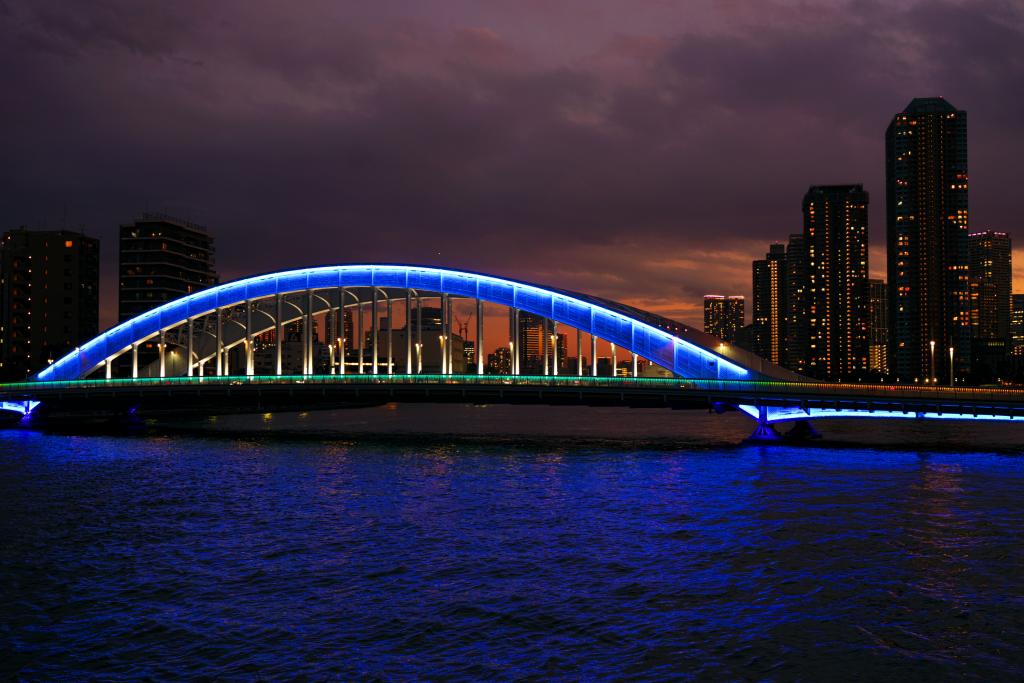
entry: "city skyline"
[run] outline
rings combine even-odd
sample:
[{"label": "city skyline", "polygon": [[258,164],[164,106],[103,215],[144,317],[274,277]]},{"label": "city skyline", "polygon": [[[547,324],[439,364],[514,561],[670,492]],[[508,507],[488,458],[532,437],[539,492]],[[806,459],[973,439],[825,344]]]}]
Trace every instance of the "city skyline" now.
[{"label": "city skyline", "polygon": [[[884,172],[878,134],[909,97],[940,94],[971,112],[972,230],[1015,231],[1016,207],[1010,183],[1023,172],[1024,135],[1014,113],[1024,77],[1011,51],[1021,41],[1016,11],[998,4],[860,8],[826,5],[813,15],[784,5],[678,8],[604,2],[599,21],[592,14],[531,7],[514,19],[498,9],[456,5],[438,12],[398,3],[388,13],[405,17],[403,26],[375,8],[365,8],[340,26],[339,15],[323,7],[287,19],[260,5],[273,32],[242,17],[228,34],[212,8],[185,5],[160,9],[118,8],[116,20],[86,8],[69,8],[63,23],[38,8],[14,4],[0,22],[9,74],[10,159],[0,211],[5,227],[81,227],[103,241],[103,300],[112,300],[115,227],[144,210],[164,209],[212,227],[223,245],[218,265],[223,279],[311,262],[304,243],[315,243],[322,262],[393,260],[474,267],[600,294],[699,325],[700,299],[708,290],[750,295],[747,260],[771,240],[784,240],[800,223],[790,194],[812,184],[857,182],[881,198]],[[874,230],[871,247],[872,277],[881,276],[885,262],[880,230]],[[852,64],[850,84],[823,82],[818,72]],[[789,46],[809,43],[831,47],[812,65]],[[916,51],[902,51],[885,38],[892,26],[911,37]],[[299,32],[322,49],[313,57],[288,38]],[[530,28],[547,24],[573,35],[568,42]],[[882,227],[884,206],[873,203],[870,224]],[[74,137],[56,134],[67,119],[77,121]],[[101,327],[114,321],[113,307],[105,302]],[[82,82],[103,82],[101,91],[80,89]],[[846,36],[853,21],[861,29],[856,42]],[[327,41],[341,29],[350,41]],[[749,163],[748,154],[776,163]],[[959,50],[943,50],[955,36]]]}]

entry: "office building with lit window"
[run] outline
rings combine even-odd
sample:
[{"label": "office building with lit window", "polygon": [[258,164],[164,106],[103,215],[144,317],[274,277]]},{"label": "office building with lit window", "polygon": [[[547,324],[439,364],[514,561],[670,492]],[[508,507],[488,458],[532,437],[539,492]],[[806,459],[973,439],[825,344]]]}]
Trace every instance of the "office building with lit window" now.
[{"label": "office building with lit window", "polygon": [[33,231],[18,229],[6,232],[0,240],[0,377],[6,380],[21,380],[40,370],[99,333],[99,240],[71,231]]},{"label": "office building with lit window", "polygon": [[1008,340],[1010,323],[1012,274],[1011,261],[1011,240],[1009,234],[989,230],[968,235],[973,313],[972,320],[973,338]]},{"label": "office building with lit window", "polygon": [[735,342],[738,332],[744,326],[745,310],[745,301],[744,296],[704,295],[704,332],[718,337],[727,342]]},{"label": "office building with lit window", "polygon": [[870,338],[869,349],[869,370],[886,376],[889,372],[888,353],[888,338],[889,334],[888,317],[888,289],[886,283],[879,279],[868,279],[869,301]]},{"label": "office building with lit window", "polygon": [[808,339],[806,298],[807,294],[807,268],[806,247],[803,233],[790,234],[786,252],[786,288],[787,300],[785,352],[783,365],[799,373],[805,372],[807,359],[807,349]]},{"label": "office building with lit window", "polygon": [[963,377],[970,371],[971,313],[968,246],[968,190],[967,115],[941,98],[918,98],[893,118],[886,132],[886,190],[890,344],[890,370],[903,381],[926,381],[935,376],[941,384],[949,381],[948,349],[954,348],[954,375]]},{"label": "office building with lit window", "polygon": [[164,303],[217,284],[218,277],[214,267],[214,240],[202,226],[160,214],[144,214],[132,224],[121,226],[119,252],[119,320],[125,321]]},{"label": "office building with lit window", "polygon": [[803,238],[806,261],[805,293],[807,344],[806,374],[823,379],[849,379],[864,376],[869,364],[868,255],[868,195],[861,185],[811,186],[803,199],[804,234]]},{"label": "office building with lit window", "polygon": [[784,362],[787,303],[786,294],[786,246],[780,243],[771,244],[765,259],[754,261],[752,265],[753,314],[752,344],[754,352],[762,357],[775,363]]}]

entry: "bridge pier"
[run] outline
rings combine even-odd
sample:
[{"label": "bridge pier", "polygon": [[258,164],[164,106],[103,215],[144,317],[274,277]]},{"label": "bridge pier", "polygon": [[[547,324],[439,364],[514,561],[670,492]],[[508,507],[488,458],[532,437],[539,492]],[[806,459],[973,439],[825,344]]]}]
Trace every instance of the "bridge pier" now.
[{"label": "bridge pier", "polygon": [[821,439],[822,435],[815,429],[809,420],[797,420],[785,435],[784,440],[792,442],[802,442],[810,440]]},{"label": "bridge pier", "polygon": [[782,438],[767,419],[767,406],[758,406],[759,414],[757,420],[757,425],[753,433],[743,441],[744,444],[753,445],[762,445],[775,444],[781,442]]}]

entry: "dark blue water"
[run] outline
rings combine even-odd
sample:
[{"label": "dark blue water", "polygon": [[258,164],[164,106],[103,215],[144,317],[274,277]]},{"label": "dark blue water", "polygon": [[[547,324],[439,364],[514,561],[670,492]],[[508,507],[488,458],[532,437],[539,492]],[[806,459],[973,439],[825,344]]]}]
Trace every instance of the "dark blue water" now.
[{"label": "dark blue water", "polygon": [[[364,680],[598,679],[663,680],[1008,680],[1024,678],[1024,464],[1015,445],[1024,432],[947,426],[836,424],[830,444],[768,449],[735,445],[749,424],[736,417],[654,411],[454,411],[454,416],[413,408],[342,415],[221,419],[184,432],[153,428],[131,435],[0,432],[0,677],[30,680],[251,679]],[[874,441],[871,447],[850,446],[860,436]]]}]

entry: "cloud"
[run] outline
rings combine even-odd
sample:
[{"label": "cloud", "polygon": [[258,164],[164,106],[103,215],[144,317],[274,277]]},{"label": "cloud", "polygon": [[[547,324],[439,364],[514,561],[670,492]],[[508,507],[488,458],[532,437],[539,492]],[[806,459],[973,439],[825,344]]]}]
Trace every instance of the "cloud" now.
[{"label": "cloud", "polygon": [[685,3],[636,2],[491,3],[451,2],[426,13],[421,3],[254,2],[145,4],[110,0],[101,3],[7,2],[0,14],[0,107],[3,111],[0,213],[9,224],[59,224],[64,213],[105,240],[106,297],[114,297],[115,227],[143,209],[170,209],[207,224],[217,237],[219,266],[226,277],[308,263],[362,260],[422,262],[488,270],[627,301],[698,323],[700,298],[708,290],[749,293],[749,264],[773,242],[801,229],[800,198],[811,183],[863,182],[871,194],[872,271],[884,272],[883,134],[889,119],[913,97],[943,94],[971,116],[972,215],[986,227],[1013,229],[1018,210],[1008,183],[1024,173],[1022,11],[1008,3]]}]

